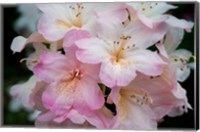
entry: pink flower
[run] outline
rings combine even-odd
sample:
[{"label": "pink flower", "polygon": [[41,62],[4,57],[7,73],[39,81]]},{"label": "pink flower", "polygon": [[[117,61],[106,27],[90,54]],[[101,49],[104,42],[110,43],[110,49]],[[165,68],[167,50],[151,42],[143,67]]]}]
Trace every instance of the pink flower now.
[{"label": "pink flower", "polygon": [[[36,76],[50,85],[48,86],[42,95],[42,100],[43,104],[48,111],[46,114],[50,112],[56,116],[51,120],[58,122],[62,122],[68,118],[74,123],[78,124],[82,124],[86,119],[99,127],[103,127],[102,123],[98,124],[100,121],[97,116],[93,116],[95,111],[99,110],[104,104],[104,99],[103,94],[100,89],[98,85],[99,79],[98,74],[99,76],[99,65],[93,65],[85,64],[80,62],[76,59],[75,54],[76,47],[70,46],[74,41],[83,37],[87,37],[87,33],[81,36],[80,32],[86,33],[85,31],[73,30],[66,34],[66,38],[64,42],[65,51],[65,55],[59,54],[61,53],[49,52],[43,53],[40,57],[39,62],[34,68],[33,70]],[[41,119],[46,119],[42,117],[45,115],[40,115],[42,116],[37,118]],[[71,39],[66,39],[71,35]],[[92,121],[90,120],[94,120],[97,122]]]},{"label": "pink flower", "polygon": [[42,100],[45,107],[46,108],[51,111],[57,115],[57,120],[64,121],[67,117],[70,111],[75,110],[82,114],[88,114],[92,111],[98,109],[103,106],[104,100],[103,95],[101,92],[99,87],[97,83],[98,77],[99,67],[93,65],[83,64],[77,61],[75,57],[71,56],[65,56],[58,53],[50,52],[46,52],[48,53],[43,53],[40,57],[39,63],[35,66],[33,70],[36,76],[50,85],[48,87],[44,92],[42,96]]},{"label": "pink flower", "polygon": [[171,116],[175,116],[180,115],[187,111],[187,109],[192,107],[188,103],[185,90],[176,82],[175,70],[169,65],[164,67],[164,71],[161,75],[157,76],[146,76],[140,73],[128,86],[120,88],[113,89],[111,92],[110,97],[116,105],[117,113],[115,125],[113,127],[116,129],[133,129],[148,130],[157,129],[157,122],[167,115]]},{"label": "pink flower", "polygon": [[43,16],[40,19],[38,25],[38,32],[42,34],[46,39],[52,41],[56,41],[62,39],[69,30],[74,29],[82,29],[90,31],[95,33],[95,28],[96,30],[95,23],[95,18],[96,20],[95,14],[96,12],[109,9],[118,7],[119,4],[99,3],[100,4],[88,3],[73,3],[69,4],[42,4],[38,5],[38,8],[43,12]]},{"label": "pink flower", "polygon": [[102,82],[106,85],[110,87],[119,86],[125,86],[129,84],[136,76],[136,71],[142,72],[147,75],[158,75],[162,73],[162,67],[165,63],[156,53],[146,49],[150,44],[153,45],[153,41],[157,41],[157,35],[151,37],[147,37],[147,39],[143,38],[140,34],[140,27],[136,27],[139,25],[131,25],[125,28],[123,26],[120,21],[120,17],[111,23],[99,20],[99,27],[102,28],[97,31],[98,37],[92,37],[84,39],[79,40],[75,42],[76,46],[80,49],[76,52],[76,56],[81,62],[85,63],[96,64],[101,64],[100,74],[100,78]]},{"label": "pink flower", "polygon": [[[168,57],[169,58],[171,63],[176,69],[177,80],[181,82],[184,82],[189,76],[192,68],[193,70],[194,68],[195,64],[195,58],[190,51],[189,51],[185,49],[180,49],[176,50],[179,45],[181,42],[183,38],[184,34],[184,30],[179,28],[176,28],[170,27],[166,35],[165,40],[164,40],[159,44],[157,46],[159,50],[164,50],[160,53],[164,53],[166,57]],[[192,57],[194,61],[193,63],[189,63],[189,61]]]},{"label": "pink flower", "polygon": [[36,97],[34,93],[38,92],[41,88],[45,87],[46,84],[38,79],[38,78],[33,75],[34,76],[31,76],[29,80],[23,83],[20,83],[12,86],[10,90],[11,97],[12,95],[16,101],[17,99],[20,103],[21,101],[22,106],[23,106],[28,110],[32,110],[33,108],[36,104],[34,100],[35,96]]},{"label": "pink flower", "polygon": [[166,26],[168,25],[173,27],[185,29],[189,32],[191,29],[193,25],[193,23],[192,22],[188,22],[182,19],[178,19],[175,17],[174,16],[165,14],[168,10],[177,8],[178,7],[165,3],[167,2],[138,2],[136,3],[130,3],[128,8],[130,12],[132,20],[133,23],[134,21],[138,20],[138,19],[148,27],[152,29],[153,29],[160,24],[163,23],[167,24]]}]

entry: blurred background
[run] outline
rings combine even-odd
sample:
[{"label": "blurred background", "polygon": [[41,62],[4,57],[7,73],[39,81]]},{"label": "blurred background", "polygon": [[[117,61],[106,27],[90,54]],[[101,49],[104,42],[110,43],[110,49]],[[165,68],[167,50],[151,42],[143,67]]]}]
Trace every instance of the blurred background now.
[{"label": "blurred background", "polygon": [[[30,116],[30,114],[33,112],[25,110],[19,106],[11,106],[11,97],[9,94],[9,90],[11,86],[18,83],[27,81],[32,74],[32,72],[27,69],[24,63],[19,63],[20,59],[25,58],[27,54],[27,50],[24,50],[20,53],[13,54],[10,48],[11,43],[14,37],[21,35],[26,37],[30,35],[31,30],[35,30],[35,27],[30,27],[26,26],[24,27],[21,25],[26,25],[26,23],[32,23],[30,22],[36,23],[39,16],[39,11],[34,17],[30,17],[29,21],[24,22],[23,18],[17,25],[16,23],[17,19],[19,21],[24,14],[20,13],[21,9],[16,5],[8,6],[3,6],[3,21],[2,19],[3,25],[3,54],[3,122],[4,126],[29,126],[33,127],[34,123]],[[189,112],[181,116],[172,118],[173,117],[165,117],[163,122],[159,123],[159,128],[165,129],[174,128],[190,128],[188,129],[194,128],[194,111],[195,113],[194,104],[194,71],[192,70],[189,78],[183,83],[180,84],[186,89],[189,102],[193,108],[193,110],[189,110]],[[172,4],[178,6],[178,8],[167,12],[174,15],[174,16],[194,22],[194,18],[195,4],[193,3],[174,3]],[[184,48],[194,53],[194,33],[195,25],[191,33],[186,33],[182,42],[178,48]],[[22,26],[21,30],[17,30],[15,26]],[[28,10],[32,10],[29,7]],[[31,5],[27,5],[27,7],[29,6]]]}]

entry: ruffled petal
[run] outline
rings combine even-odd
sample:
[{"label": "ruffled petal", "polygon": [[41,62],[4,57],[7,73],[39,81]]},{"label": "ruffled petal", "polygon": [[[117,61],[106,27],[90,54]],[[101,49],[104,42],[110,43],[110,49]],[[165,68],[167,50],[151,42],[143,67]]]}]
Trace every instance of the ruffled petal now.
[{"label": "ruffled petal", "polygon": [[21,36],[17,36],[19,37],[15,37],[12,42],[11,47],[12,52],[13,50],[13,54],[17,52],[21,52],[25,46],[26,44],[27,39]]},{"label": "ruffled petal", "polygon": [[74,68],[74,66],[73,62],[67,61],[66,57],[64,55],[54,52],[43,52],[40,57],[39,62],[33,69],[34,74],[40,79],[50,83],[53,81],[59,80],[60,79],[65,78],[65,77],[70,70]]},{"label": "ruffled petal", "polygon": [[113,127],[115,129],[122,129],[146,130],[153,130],[157,129],[157,122],[155,113],[151,110],[151,108],[146,105],[140,106],[142,105],[135,104],[135,103],[130,101],[125,95],[121,95],[121,96],[118,101],[117,106],[117,119]]},{"label": "ruffled petal", "polygon": [[96,64],[101,62],[103,59],[111,57],[110,56],[108,51],[110,47],[108,44],[101,40],[97,38],[89,38],[87,39],[83,39],[75,42],[76,46],[81,50],[77,50],[76,53],[76,55],[77,59],[84,63]]},{"label": "ruffled petal", "polygon": [[14,52],[12,53],[21,52],[27,44],[38,42],[46,42],[46,41],[39,33],[35,32],[31,34],[27,39],[21,36],[15,37],[12,42],[11,46],[11,50]]},{"label": "ruffled petal", "polygon": [[39,84],[40,82],[40,80],[34,76],[31,76],[27,82],[21,84],[17,84],[11,87],[10,94],[15,98],[21,102],[24,107],[28,109],[32,109],[34,105],[32,102],[31,97],[32,92],[36,91],[37,90],[39,89],[37,87],[41,88],[44,85]]},{"label": "ruffled petal", "polygon": [[69,84],[62,82],[57,82],[55,83],[51,83],[46,89],[43,93],[42,95],[42,99],[43,105],[44,105],[46,109],[48,109],[52,112],[57,116],[60,116],[67,115],[69,111],[73,104],[74,100],[73,95],[73,91],[70,87],[70,84]]},{"label": "ruffled petal", "polygon": [[64,48],[68,48],[72,46],[73,45],[75,41],[82,39],[91,37],[90,33],[88,31],[84,30],[81,30],[73,29],[71,30],[65,34],[63,45]]},{"label": "ruffled petal", "polygon": [[136,50],[133,52],[129,52],[126,54],[126,58],[132,62],[131,65],[135,67],[136,70],[146,75],[154,76],[159,75],[163,72],[163,65],[164,65],[167,63],[163,61],[156,52],[152,52],[148,50]]},{"label": "ruffled petal", "polygon": [[40,18],[38,25],[38,32],[42,34],[46,39],[52,41],[56,41],[64,37],[65,34],[72,26],[69,21],[70,14],[69,13],[67,5],[59,4],[37,4],[38,8],[45,14]]},{"label": "ruffled petal", "polygon": [[102,107],[104,103],[104,98],[103,94],[100,89],[100,88],[97,83],[98,82],[95,82],[86,77],[85,77],[80,81],[82,82],[77,82],[77,85],[75,93],[75,97],[76,101],[74,103],[74,108],[78,110],[79,113],[84,114],[89,114],[91,111],[96,110]]},{"label": "ruffled petal", "polygon": [[125,86],[129,84],[136,76],[136,70],[134,66],[126,62],[122,63],[113,64],[110,60],[106,60],[102,62],[100,72],[100,78],[103,83],[107,86],[113,88],[111,87],[118,86]]},{"label": "ruffled petal", "polygon": [[126,35],[130,35],[131,37],[132,38],[128,41],[128,45],[133,45],[133,44],[140,48],[145,49],[151,46],[161,40],[164,36],[167,31],[167,27],[165,23],[158,24],[158,25],[151,29],[147,27],[139,21],[137,21],[133,23],[128,25],[125,30],[124,33]]},{"label": "ruffled petal", "polygon": [[169,27],[168,31],[166,35],[165,42],[164,40],[164,45],[168,53],[171,53],[172,52],[178,47],[182,40],[184,35],[184,30],[180,28],[175,28]]},{"label": "ruffled petal", "polygon": [[103,39],[111,41],[116,40],[117,40],[121,37],[123,30],[124,27],[122,23],[123,22],[128,19],[128,13],[126,9],[125,9],[123,4],[119,4],[112,8],[108,11],[103,11],[99,13],[95,14],[97,15],[97,33],[98,37],[102,38]]},{"label": "ruffled petal", "polygon": [[187,32],[191,32],[191,30],[194,24],[193,22],[189,22],[183,19],[179,19],[173,16],[169,16],[171,15],[167,16],[169,17],[166,21],[166,23],[173,27],[185,29]]}]

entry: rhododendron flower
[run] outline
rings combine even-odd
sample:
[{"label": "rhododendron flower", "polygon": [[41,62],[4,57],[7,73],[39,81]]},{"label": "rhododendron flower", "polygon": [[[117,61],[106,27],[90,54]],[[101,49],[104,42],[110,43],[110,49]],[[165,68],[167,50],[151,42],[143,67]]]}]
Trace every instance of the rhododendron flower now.
[{"label": "rhododendron flower", "polygon": [[[157,122],[161,119],[166,115],[174,116],[178,115],[183,114],[184,111],[187,112],[187,108],[191,108],[187,100],[186,93],[184,89],[176,82],[175,70],[170,65],[165,67],[164,72],[159,76],[147,76],[140,74],[127,86],[121,88],[113,89],[111,92],[110,97],[116,105],[117,109],[117,115],[115,124],[113,128],[122,129],[139,129],[148,130],[157,129]],[[185,107],[184,109],[181,107]]]},{"label": "rhododendron flower", "polygon": [[[116,33],[108,36],[104,33],[108,30],[107,28],[103,28],[101,32],[99,32],[99,38],[95,37],[88,38],[79,40],[75,42],[79,49],[76,53],[77,58],[84,63],[97,64],[101,64],[100,74],[100,78],[102,82],[106,85],[110,87],[119,86],[125,86],[129,84],[136,76],[136,71],[142,72],[147,75],[151,75],[155,76],[162,73],[162,67],[165,62],[158,56],[156,52],[153,52],[149,50],[146,50],[146,46],[144,42],[141,37],[134,36],[139,32],[139,29],[135,28],[132,26],[125,28],[120,24],[118,25],[109,25],[112,27],[108,28],[111,29]],[[119,27],[115,31],[115,26]],[[103,23],[101,26],[104,27]]]},{"label": "rhododendron flower", "polygon": [[[193,63],[190,63],[191,58],[195,58],[190,51],[177,47],[180,45],[184,35],[184,30],[190,32],[194,23],[166,14],[169,10],[177,8],[177,7],[164,2],[135,2],[131,3],[99,3],[98,5],[94,3],[41,4],[37,4],[37,9],[41,10],[42,15],[37,24],[37,31],[35,31],[27,38],[20,36],[14,38],[10,47],[13,53],[19,53],[30,45],[35,49],[19,62],[26,62],[26,66],[33,74],[28,81],[16,84],[12,86],[9,92],[15,101],[11,101],[11,109],[16,110],[22,106],[28,111],[34,112],[28,117],[35,121],[35,127],[59,127],[115,129],[156,130],[158,126],[165,116],[173,117],[181,115],[193,107],[188,102],[186,90],[178,82],[184,82],[188,77],[190,73],[190,68]],[[27,12],[28,17],[35,14]],[[31,23],[31,29],[35,26]],[[16,106],[12,104],[16,102]],[[21,20],[25,19],[22,16]]]},{"label": "rhododendron flower", "polygon": [[193,56],[191,52],[185,49],[180,49],[176,50],[177,46],[178,47],[182,40],[184,35],[183,29],[177,28],[169,28],[169,30],[164,41],[161,41],[161,42],[158,46],[159,49],[162,50],[162,54],[165,54],[166,57],[170,58],[171,62],[170,60],[171,63],[176,69],[177,80],[181,82],[185,81],[189,76],[190,74],[190,70],[194,68],[194,61],[193,63],[189,63],[189,61],[192,57],[193,58],[195,62],[195,57]]},{"label": "rhododendron flower", "polygon": [[[93,110],[101,108],[104,102],[103,95],[97,83],[98,79],[99,65],[94,66],[94,65],[83,64],[76,60],[76,59],[72,54],[65,56],[58,53],[51,52],[47,52],[40,56],[39,62],[33,70],[36,76],[50,85],[48,87],[44,92],[42,96],[42,100],[45,107],[47,109],[54,113],[57,117],[53,120],[60,122],[64,121],[69,116],[71,111],[74,115],[73,111],[77,113],[84,114],[89,114]],[[73,119],[73,115],[71,118],[71,121],[77,123],[83,123]]]},{"label": "rhododendron flower", "polygon": [[48,40],[52,41],[56,41],[63,38],[65,34],[66,33],[71,29],[75,28],[79,28],[91,31],[95,31],[95,15],[96,11],[113,8],[118,8],[118,4],[104,4],[102,3],[98,5],[91,3],[72,3],[70,4],[42,4],[38,5],[38,8],[44,13],[38,24],[38,31]]},{"label": "rhododendron flower", "polygon": [[133,22],[139,20],[143,23],[148,27],[152,29],[156,28],[156,27],[162,23],[164,23],[167,25],[165,26],[170,25],[170,26],[184,29],[189,32],[191,29],[193,25],[193,23],[192,22],[188,22],[182,19],[179,19],[171,15],[163,14],[166,13],[168,10],[178,8],[175,6],[171,5],[164,2],[136,2],[134,3],[130,3],[128,8],[130,12],[131,20]]}]

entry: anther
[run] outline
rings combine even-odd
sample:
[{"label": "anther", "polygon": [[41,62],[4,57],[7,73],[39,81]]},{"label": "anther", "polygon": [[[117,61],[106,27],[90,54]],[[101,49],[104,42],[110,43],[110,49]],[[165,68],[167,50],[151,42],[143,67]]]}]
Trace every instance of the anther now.
[{"label": "anther", "polygon": [[78,12],[76,15],[76,17],[79,17],[81,14],[81,12]]},{"label": "anther", "polygon": [[178,61],[177,57],[176,59],[175,57],[174,61]]},{"label": "anther", "polygon": [[150,79],[153,79],[155,77],[151,76],[150,75]]}]

